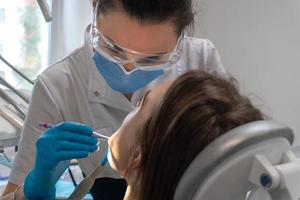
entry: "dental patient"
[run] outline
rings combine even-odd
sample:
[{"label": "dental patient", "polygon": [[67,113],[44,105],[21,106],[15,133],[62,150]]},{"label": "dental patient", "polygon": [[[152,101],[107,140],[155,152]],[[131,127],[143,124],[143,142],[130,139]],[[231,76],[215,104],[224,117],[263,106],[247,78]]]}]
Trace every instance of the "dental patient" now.
[{"label": "dental patient", "polygon": [[[111,167],[119,172],[126,180],[128,185],[124,199],[127,200],[135,199],[142,200],[169,200],[173,199],[176,187],[182,175],[194,158],[209,144],[217,138],[228,131],[236,127],[253,121],[262,120],[264,115],[252,104],[249,99],[241,94],[237,88],[234,81],[222,78],[217,75],[212,75],[202,71],[192,71],[183,75],[173,82],[167,82],[149,91],[139,103],[134,111],[129,114],[123,122],[122,126],[117,130],[109,140],[110,152],[108,158]],[[12,199],[15,194],[17,199],[23,199],[22,188],[2,199]]]},{"label": "dental patient", "polygon": [[223,79],[223,78],[200,71],[193,71],[185,74],[180,77],[173,83],[167,83],[160,86],[147,93],[134,112],[127,116],[119,130],[113,135],[109,141],[111,153],[109,159],[111,166],[119,172],[126,179],[128,186],[124,199],[157,200],[171,200],[173,198],[178,181],[192,161],[207,145],[226,132],[236,127],[249,122],[263,119],[262,113],[252,105],[248,98],[241,95],[233,81]]}]

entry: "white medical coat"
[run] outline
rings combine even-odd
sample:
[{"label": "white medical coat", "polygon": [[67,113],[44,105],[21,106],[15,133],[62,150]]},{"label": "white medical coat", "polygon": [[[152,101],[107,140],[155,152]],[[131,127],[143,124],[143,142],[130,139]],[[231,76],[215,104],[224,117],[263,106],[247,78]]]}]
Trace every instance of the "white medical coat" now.
[{"label": "white medical coat", "polygon": [[[131,102],[122,94],[114,91],[108,86],[103,78],[98,71],[92,58],[93,54],[90,47],[86,45],[76,50],[71,54],[45,70],[37,79],[33,91],[30,105],[22,133],[18,152],[15,159],[9,181],[15,184],[21,184],[24,180],[25,176],[32,167],[35,159],[35,144],[37,139],[44,130],[36,125],[39,122],[58,123],[64,121],[74,121],[84,123],[89,125],[103,134],[109,136],[119,128],[126,115],[133,110],[135,104],[143,95],[147,90],[167,80],[171,80],[175,79],[186,71],[196,69],[202,69],[210,72],[225,73],[218,54],[215,48],[209,40],[185,37],[183,43],[183,56],[171,69],[142,89],[134,93]],[[87,158],[78,160],[80,167],[86,175],[93,170],[103,157],[107,147],[107,143],[101,142],[99,151],[92,154]],[[111,177],[118,177],[108,166],[102,176]]]}]

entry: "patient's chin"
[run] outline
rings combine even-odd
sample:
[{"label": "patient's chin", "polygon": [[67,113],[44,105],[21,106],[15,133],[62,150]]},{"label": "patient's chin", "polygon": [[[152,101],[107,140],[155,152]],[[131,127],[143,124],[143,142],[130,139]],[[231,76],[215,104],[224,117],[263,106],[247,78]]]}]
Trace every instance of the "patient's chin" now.
[{"label": "patient's chin", "polygon": [[108,161],[112,169],[116,170],[117,171],[118,171],[115,160],[112,155],[111,152],[111,151],[110,149],[107,156],[108,160]]}]

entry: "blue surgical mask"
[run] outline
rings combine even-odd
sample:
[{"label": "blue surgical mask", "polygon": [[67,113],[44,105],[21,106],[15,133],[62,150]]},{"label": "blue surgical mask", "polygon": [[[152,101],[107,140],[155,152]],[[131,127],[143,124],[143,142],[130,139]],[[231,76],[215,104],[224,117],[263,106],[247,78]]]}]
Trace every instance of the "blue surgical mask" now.
[{"label": "blue surgical mask", "polygon": [[95,62],[97,68],[106,81],[107,83],[113,90],[126,94],[132,93],[144,87],[164,73],[165,72],[161,69],[148,71],[140,70],[140,69],[125,73],[125,69],[121,69],[124,67],[116,63],[109,60],[104,57],[99,53],[96,50],[93,58]]}]

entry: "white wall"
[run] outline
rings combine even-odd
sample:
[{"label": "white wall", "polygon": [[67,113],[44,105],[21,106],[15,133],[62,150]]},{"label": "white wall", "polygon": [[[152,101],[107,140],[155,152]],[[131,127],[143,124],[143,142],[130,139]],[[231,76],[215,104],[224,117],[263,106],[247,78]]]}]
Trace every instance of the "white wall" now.
[{"label": "white wall", "polygon": [[241,86],[247,91],[257,104],[263,104],[264,111],[275,120],[282,122],[292,127],[297,134],[296,143],[300,144],[300,0],[195,0],[195,9],[198,11],[195,32],[196,36],[208,38],[214,42],[228,71],[236,76],[240,82]]},{"label": "white wall", "polygon": [[89,0],[52,0],[52,13],[53,19],[51,23],[51,42],[49,64],[53,63],[67,55],[75,49],[79,47],[84,44],[84,33],[85,29],[92,21],[92,8],[91,4]]}]

